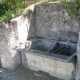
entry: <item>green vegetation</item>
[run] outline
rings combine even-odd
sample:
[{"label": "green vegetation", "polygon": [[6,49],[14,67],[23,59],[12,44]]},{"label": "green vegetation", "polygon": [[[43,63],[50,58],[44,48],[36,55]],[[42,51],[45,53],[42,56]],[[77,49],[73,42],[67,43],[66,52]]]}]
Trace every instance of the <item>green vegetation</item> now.
[{"label": "green vegetation", "polygon": [[[68,0],[4,0],[4,2],[2,3],[0,3],[0,22],[7,21],[8,21],[13,18],[17,16],[19,14],[20,14],[23,9],[31,4],[35,3],[36,2],[47,2],[60,1],[65,7],[66,11],[67,11],[69,16],[74,15],[72,14],[77,14],[75,15],[80,16],[80,0],[73,0],[73,3],[74,4],[68,5]],[[72,0],[71,0],[71,1],[72,1]]]},{"label": "green vegetation", "polygon": [[4,15],[7,10],[8,10],[8,6],[5,4],[1,4],[0,2],[0,16]]},{"label": "green vegetation", "polygon": [[[31,4],[35,3],[36,2],[46,2],[59,1],[57,0],[4,0],[4,2],[2,3],[0,3],[0,22],[6,21],[7,22],[11,20],[11,19],[15,17],[19,14],[20,14],[20,13],[23,9]],[[79,12],[78,11],[78,13],[79,13]]]},{"label": "green vegetation", "polygon": [[[29,6],[29,5],[34,3],[37,2],[47,2],[60,1],[65,7],[66,11],[67,11],[69,16],[74,15],[72,14],[77,14],[75,15],[80,16],[80,0],[73,0],[73,3],[74,4],[68,5],[68,0],[4,0],[4,2],[2,3],[0,3],[0,22],[7,21],[8,21],[15,17],[19,14],[20,14],[22,10],[24,10],[25,7]],[[72,0],[71,0],[71,1],[72,1]]]},{"label": "green vegetation", "polygon": [[19,14],[22,9],[26,7],[24,6],[27,6],[27,4],[23,5],[25,4],[22,4],[20,0],[15,1],[17,0],[5,0],[4,3],[1,4],[0,2],[0,22],[7,21],[8,21],[14,17]]},{"label": "green vegetation", "polygon": [[73,15],[74,13],[76,16],[80,16],[80,0],[74,0],[71,2],[73,3],[69,5],[70,2],[66,1],[68,0],[60,0],[60,1],[65,7],[66,11],[67,11],[69,16]]},{"label": "green vegetation", "polygon": [[8,21],[14,17],[13,11],[9,10],[7,11],[6,11],[4,15],[1,16],[0,21],[0,22],[7,21]]},{"label": "green vegetation", "polygon": [[11,21],[9,20],[13,18],[15,17],[19,14],[20,14],[21,11],[27,6],[33,3],[33,1],[28,3],[22,3],[21,0],[4,0],[4,2],[2,3],[0,3],[0,22],[6,21],[5,22]]}]

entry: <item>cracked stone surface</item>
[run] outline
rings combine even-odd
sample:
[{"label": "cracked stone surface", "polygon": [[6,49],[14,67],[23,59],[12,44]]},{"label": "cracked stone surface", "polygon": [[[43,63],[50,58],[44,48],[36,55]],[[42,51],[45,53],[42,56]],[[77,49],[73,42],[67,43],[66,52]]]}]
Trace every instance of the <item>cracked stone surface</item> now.
[{"label": "cracked stone surface", "polygon": [[38,72],[34,71],[31,70],[21,66],[22,67],[17,68],[14,70],[6,70],[1,68],[0,71],[0,80],[62,80],[54,77],[53,77],[46,73],[39,71]]}]

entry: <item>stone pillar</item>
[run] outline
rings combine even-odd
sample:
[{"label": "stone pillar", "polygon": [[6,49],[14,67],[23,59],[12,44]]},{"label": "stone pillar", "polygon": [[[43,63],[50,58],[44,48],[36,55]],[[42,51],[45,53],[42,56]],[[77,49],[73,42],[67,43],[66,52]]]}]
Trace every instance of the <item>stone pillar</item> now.
[{"label": "stone pillar", "polygon": [[20,64],[20,56],[18,52],[16,51],[18,50],[13,49],[18,45],[18,41],[17,30],[17,23],[15,22],[11,22],[10,24],[6,24],[4,23],[0,29],[0,54],[2,67],[11,70],[9,69],[13,69]]},{"label": "stone pillar", "polygon": [[77,49],[77,57],[76,70],[76,80],[80,80],[80,30],[79,32],[78,40]]}]

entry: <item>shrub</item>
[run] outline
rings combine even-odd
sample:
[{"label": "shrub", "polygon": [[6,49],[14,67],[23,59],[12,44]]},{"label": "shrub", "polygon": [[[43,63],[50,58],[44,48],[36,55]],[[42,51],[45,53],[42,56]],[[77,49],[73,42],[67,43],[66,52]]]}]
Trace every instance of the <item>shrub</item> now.
[{"label": "shrub", "polygon": [[74,13],[76,16],[80,16],[80,0],[74,0],[76,1],[73,0],[71,5],[66,4],[70,2],[66,0],[60,0],[61,3],[65,6],[66,10],[67,11],[69,16],[73,15]]},{"label": "shrub", "polygon": [[0,17],[5,14],[6,11],[8,11],[8,7],[7,4],[2,3],[4,4],[0,3]]}]

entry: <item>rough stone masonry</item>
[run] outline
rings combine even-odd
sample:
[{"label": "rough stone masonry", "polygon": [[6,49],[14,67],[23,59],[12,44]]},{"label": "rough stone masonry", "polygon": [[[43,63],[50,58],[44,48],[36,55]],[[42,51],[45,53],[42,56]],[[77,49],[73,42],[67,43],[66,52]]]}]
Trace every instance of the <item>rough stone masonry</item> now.
[{"label": "rough stone masonry", "polygon": [[[67,42],[72,42],[77,44],[78,40],[79,32],[79,28],[78,23],[75,16],[73,17],[69,17],[66,11],[63,6],[59,3],[55,2],[56,3],[40,3],[34,4],[24,10],[24,12],[19,16],[18,17],[11,20],[10,24],[7,24],[3,23],[2,27],[0,29],[0,47],[1,45],[0,52],[0,56],[2,68],[3,67],[7,69],[13,69],[19,65],[22,65],[31,69],[36,70],[41,70],[46,72],[53,76],[55,76],[62,79],[67,80],[74,79],[79,80],[79,76],[76,78],[76,74],[75,76],[74,76],[76,68],[74,70],[74,64],[71,62],[67,62],[59,61],[43,57],[35,55],[32,54],[21,50],[21,49],[25,49],[25,42],[28,40],[38,38],[53,40],[57,41],[58,40],[64,41]],[[19,49],[20,51],[18,51]]]}]

